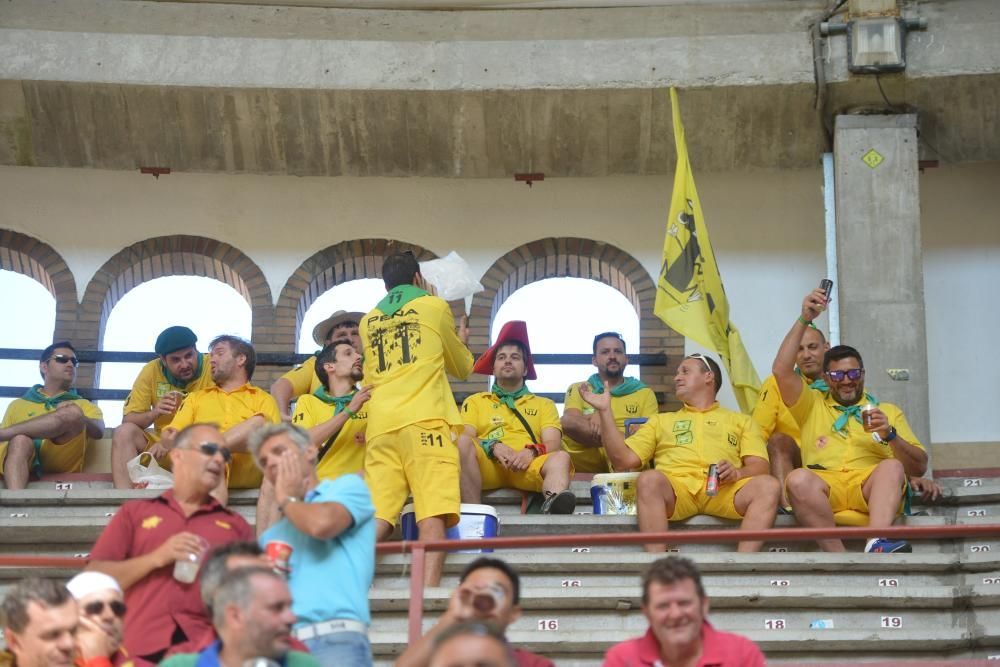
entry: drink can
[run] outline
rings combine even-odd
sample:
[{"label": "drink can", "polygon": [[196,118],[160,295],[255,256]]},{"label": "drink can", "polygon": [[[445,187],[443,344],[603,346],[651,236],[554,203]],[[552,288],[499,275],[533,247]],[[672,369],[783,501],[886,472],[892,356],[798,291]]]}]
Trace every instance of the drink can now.
[{"label": "drink can", "polygon": [[820,281],[820,287],[824,292],[825,298],[829,301],[832,290],[833,285],[833,281],[829,279],[825,278]]},{"label": "drink can", "polygon": [[705,491],[707,496],[715,496],[718,492],[719,480],[717,468],[717,464],[710,464],[706,481],[706,487]]},{"label": "drink can", "polygon": [[265,553],[273,568],[277,572],[287,577],[290,573],[290,560],[293,550],[292,546],[285,542],[274,540],[267,543],[265,547]]}]

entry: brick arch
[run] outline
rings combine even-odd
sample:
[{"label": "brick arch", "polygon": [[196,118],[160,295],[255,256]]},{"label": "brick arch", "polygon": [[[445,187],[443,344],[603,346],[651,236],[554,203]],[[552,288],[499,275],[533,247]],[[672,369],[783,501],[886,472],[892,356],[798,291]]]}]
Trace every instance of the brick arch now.
[{"label": "brick arch", "polygon": [[[10,270],[36,280],[52,294],[56,302],[56,321],[52,340],[69,338],[71,332],[66,326],[75,321],[77,310],[77,295],[75,279],[63,258],[49,245],[33,237],[12,230],[0,229],[0,269]],[[38,346],[43,348],[48,342]]]},{"label": "brick arch", "polygon": [[339,243],[320,250],[304,261],[291,275],[282,290],[277,303],[276,314],[277,319],[276,338],[282,340],[285,349],[294,349],[299,338],[301,325],[305,314],[318,297],[333,287],[352,280],[368,278],[381,278],[381,267],[385,256],[409,250],[413,252],[419,261],[434,259],[438,256],[427,248],[404,242],[385,239],[359,239]]},{"label": "brick arch", "polygon": [[88,284],[81,305],[81,319],[90,324],[88,340],[81,343],[94,349],[100,349],[107,320],[113,308],[124,295],[136,286],[157,278],[169,276],[201,276],[216,279],[234,288],[251,306],[255,339],[258,326],[258,315],[266,315],[273,310],[270,288],[259,266],[240,250],[226,243],[209,238],[185,235],[172,235],[152,238],[132,244],[115,254],[96,272]]},{"label": "brick arch", "polygon": [[544,238],[515,248],[496,260],[480,280],[485,289],[473,298],[470,347],[480,352],[488,346],[492,322],[504,301],[519,288],[536,281],[556,277],[573,277],[595,280],[617,289],[631,302],[640,320],[640,353],[667,353],[669,363],[663,368],[643,367],[642,378],[656,391],[667,395],[666,407],[675,406],[671,379],[684,350],[684,339],[653,314],[656,286],[651,277],[639,261],[623,250],[607,243],[581,238]]}]

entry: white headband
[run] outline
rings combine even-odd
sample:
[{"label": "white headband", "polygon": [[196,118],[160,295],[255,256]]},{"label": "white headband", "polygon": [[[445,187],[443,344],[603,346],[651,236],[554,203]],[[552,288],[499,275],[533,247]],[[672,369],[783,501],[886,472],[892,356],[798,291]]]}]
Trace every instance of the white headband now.
[{"label": "white headband", "polygon": [[107,590],[113,590],[122,595],[121,588],[116,580],[112,577],[103,573],[92,571],[86,571],[75,576],[68,582],[66,586],[75,599],[81,599],[95,592]]}]

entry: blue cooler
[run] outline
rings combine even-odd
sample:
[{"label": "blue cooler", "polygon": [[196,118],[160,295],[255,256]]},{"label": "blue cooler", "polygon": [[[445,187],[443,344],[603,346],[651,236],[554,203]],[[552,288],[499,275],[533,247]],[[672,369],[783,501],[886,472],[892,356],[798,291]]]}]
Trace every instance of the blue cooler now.
[{"label": "blue cooler", "polygon": [[636,472],[629,473],[607,473],[594,475],[591,486],[591,494],[593,506],[593,514],[598,515],[636,515],[636,480],[640,473]]},{"label": "blue cooler", "polygon": [[[499,535],[499,523],[496,511],[492,506],[477,504],[466,504],[462,503],[460,519],[457,525],[447,529],[445,538],[453,540],[472,540],[495,537]],[[403,507],[401,517],[401,529],[404,540],[414,541],[418,539],[418,534],[413,505],[409,504]],[[454,551],[454,553],[491,553],[493,549],[471,549]]]}]

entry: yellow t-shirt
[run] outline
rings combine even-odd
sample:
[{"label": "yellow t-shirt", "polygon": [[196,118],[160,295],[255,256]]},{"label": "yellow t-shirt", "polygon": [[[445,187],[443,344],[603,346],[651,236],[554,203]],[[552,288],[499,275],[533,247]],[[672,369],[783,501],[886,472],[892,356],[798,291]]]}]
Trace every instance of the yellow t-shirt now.
[{"label": "yellow t-shirt", "polygon": [[[617,428],[624,433],[626,420],[641,417],[649,418],[658,414],[658,406],[654,392],[646,387],[627,395],[611,397],[611,407]],[[611,468],[602,447],[587,447],[565,435],[562,441],[563,449],[569,453],[578,472],[608,472]],[[564,403],[564,409],[575,409],[588,416],[594,413],[594,408],[584,401],[579,393],[579,383],[574,383],[567,390]]]},{"label": "yellow t-shirt", "polygon": [[[334,441],[317,465],[317,473],[320,479],[333,479],[347,473],[355,473],[362,470],[365,457],[365,432],[367,424],[367,410],[363,406],[360,411],[346,421],[335,437]],[[307,430],[334,417],[336,406],[328,404],[312,394],[303,394],[297,401],[292,419],[294,424]],[[321,450],[325,442],[318,445]]]},{"label": "yellow t-shirt", "polygon": [[640,458],[643,469],[652,459],[656,469],[671,476],[705,477],[709,466],[724,460],[742,468],[742,457],[753,456],[768,460],[765,442],[759,425],[746,415],[723,408],[716,401],[710,408],[702,410],[686,405],[679,411],[659,414],[651,418],[632,436],[626,439],[626,444]]},{"label": "yellow t-shirt", "polygon": [[[247,383],[228,393],[215,385],[189,394],[169,425],[178,431],[194,423],[215,423],[223,433],[256,415],[261,415],[270,423],[278,423],[281,419],[276,401],[265,390]],[[256,488],[260,486],[263,476],[250,454],[246,452],[234,452],[228,483],[229,488]]]},{"label": "yellow t-shirt", "polygon": [[308,358],[299,365],[282,375],[281,378],[290,382],[293,388],[292,395],[293,399],[303,395],[312,393],[321,386],[322,386],[315,370],[317,356],[313,355]]},{"label": "yellow t-shirt", "polygon": [[228,393],[214,385],[189,394],[169,425],[179,431],[194,423],[214,423],[224,432],[256,415],[261,415],[270,423],[280,423],[280,415],[276,402],[265,390],[248,383]]},{"label": "yellow t-shirt", "polygon": [[791,437],[798,443],[800,439],[800,430],[799,426],[783,402],[775,377],[771,375],[763,382],[757,404],[752,414],[753,419],[761,426],[765,440],[775,432],[783,433]]},{"label": "yellow t-shirt", "polygon": [[[862,424],[852,418],[848,420],[845,434],[833,431],[833,424],[842,413],[835,407],[839,405],[827,392],[804,388],[796,404],[790,407],[790,412],[800,426],[802,434],[800,445],[803,466],[821,466],[826,470],[845,471],[866,469],[894,456],[891,447],[887,444],[875,442],[870,432],[865,432]],[[887,416],[889,423],[905,441],[921,449],[925,449],[913,433],[901,410],[895,404],[881,403],[877,406]],[[868,404],[867,398],[863,397],[856,405]]]},{"label": "yellow t-shirt", "polygon": [[[160,359],[155,359],[145,364],[133,384],[132,389],[126,399],[123,410],[123,415],[150,411],[169,391],[180,391],[186,395],[192,392],[212,386],[211,370],[208,354],[202,354],[202,371],[183,388],[171,385],[163,371]],[[153,433],[158,436],[164,427],[168,426],[174,418],[173,414],[159,415],[153,423]]]},{"label": "yellow t-shirt", "polygon": [[[482,440],[494,439],[502,442],[516,451],[522,450],[525,446],[536,442],[510,408],[499,400],[492,392],[482,392],[469,396],[464,402],[462,408],[462,418],[464,423],[476,429],[477,437]],[[527,394],[515,400],[515,406],[534,432],[535,438],[542,439],[542,429],[551,427],[561,431],[561,424],[555,404],[549,399],[531,394]]]},{"label": "yellow t-shirt", "polygon": [[364,371],[365,383],[375,385],[367,405],[368,417],[367,437],[369,441],[384,433],[396,431],[408,425],[426,421],[441,420],[452,426],[460,426],[462,422],[446,373],[463,380],[472,372],[473,356],[456,334],[454,317],[447,303],[438,297],[427,295],[412,300],[390,317],[377,308],[368,313],[360,324],[360,333],[365,348]]},{"label": "yellow t-shirt", "polygon": [[[47,440],[43,441],[41,449],[42,464],[45,472],[80,472],[83,467],[87,438],[85,428],[79,435],[63,445],[56,445]],[[19,398],[10,403],[0,424],[0,428],[6,428],[53,411],[56,407],[48,408],[43,404]],[[87,419],[103,420],[103,413],[96,405],[83,398],[67,401],[79,406]],[[5,460],[8,442],[0,442],[0,471]],[[39,388],[39,392],[45,395],[43,391]]]}]

